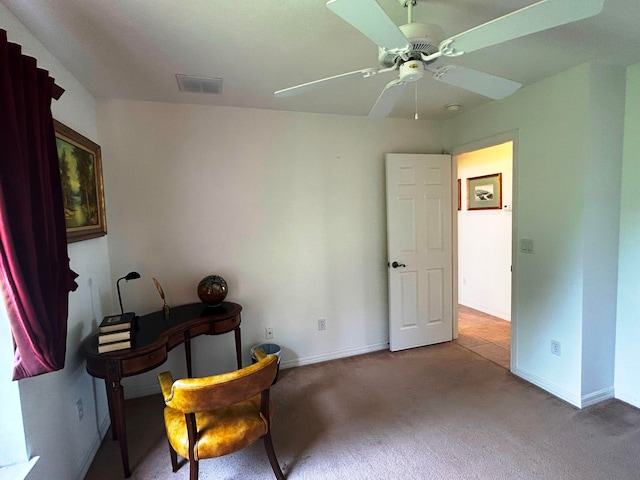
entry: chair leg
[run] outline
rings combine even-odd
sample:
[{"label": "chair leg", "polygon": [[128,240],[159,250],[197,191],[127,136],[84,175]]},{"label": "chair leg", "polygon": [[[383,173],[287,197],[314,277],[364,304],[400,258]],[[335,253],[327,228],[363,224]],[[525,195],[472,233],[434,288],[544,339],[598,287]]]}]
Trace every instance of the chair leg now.
[{"label": "chair leg", "polygon": [[190,480],[198,480],[199,471],[199,462],[193,459],[193,456],[191,455],[189,460],[190,472]]},{"label": "chair leg", "polygon": [[177,454],[176,452],[171,445],[170,442],[168,442],[172,467],[172,470],[174,474],[178,469],[179,468],[177,458]]},{"label": "chair leg", "polygon": [[274,449],[270,431],[263,437],[263,439],[265,448],[268,458],[277,480],[284,480],[284,476],[277,459]]},{"label": "chair leg", "polygon": [[197,422],[195,413],[187,413],[185,416],[189,442],[189,458],[190,480],[198,480],[199,471],[198,470],[198,460],[195,459],[196,441],[198,437]]}]

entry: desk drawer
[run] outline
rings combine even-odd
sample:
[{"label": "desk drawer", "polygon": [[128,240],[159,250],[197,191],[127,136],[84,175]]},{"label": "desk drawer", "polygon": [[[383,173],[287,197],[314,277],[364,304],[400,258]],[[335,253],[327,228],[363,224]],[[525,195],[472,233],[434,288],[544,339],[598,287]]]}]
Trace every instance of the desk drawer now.
[{"label": "desk drawer", "polygon": [[176,347],[177,346],[183,344],[185,340],[185,333],[181,331],[170,336],[167,343],[167,350],[169,351]]},{"label": "desk drawer", "polygon": [[226,333],[231,331],[240,325],[240,315],[232,318],[220,321],[212,322],[210,325],[210,329],[209,334],[219,334]]},{"label": "desk drawer", "polygon": [[196,337],[200,335],[203,335],[208,333],[210,329],[210,324],[206,323],[207,324],[196,325],[198,326],[193,327],[188,330],[190,338],[192,338]]},{"label": "desk drawer", "polygon": [[167,349],[163,346],[144,355],[135,358],[127,359],[122,361],[122,376],[128,376],[147,371],[165,362],[167,358]]}]

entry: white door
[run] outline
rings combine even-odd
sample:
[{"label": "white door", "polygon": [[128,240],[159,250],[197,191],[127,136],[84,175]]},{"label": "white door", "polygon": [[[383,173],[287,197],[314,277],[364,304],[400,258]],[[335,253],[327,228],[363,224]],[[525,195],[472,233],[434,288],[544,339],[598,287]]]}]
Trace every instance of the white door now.
[{"label": "white door", "polygon": [[451,157],[447,155],[403,154],[386,154],[387,215],[387,229],[389,276],[390,351],[394,351],[448,341],[453,339],[453,313],[452,296],[453,292],[452,257],[452,200]]}]

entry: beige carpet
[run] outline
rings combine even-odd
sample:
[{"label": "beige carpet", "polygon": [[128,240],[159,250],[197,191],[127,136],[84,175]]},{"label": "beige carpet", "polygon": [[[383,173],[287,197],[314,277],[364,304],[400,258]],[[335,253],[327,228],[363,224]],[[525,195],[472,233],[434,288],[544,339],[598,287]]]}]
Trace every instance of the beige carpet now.
[{"label": "beige carpet", "polygon": [[[640,411],[615,399],[580,411],[514,376],[503,368],[452,342],[439,345],[395,353],[386,351],[281,371],[272,391],[276,409],[273,437],[278,458],[288,479],[399,479],[525,479],[610,480],[640,479]],[[129,435],[132,479],[188,479],[188,464],[173,475],[162,427],[162,403],[159,395],[128,401]],[[200,461],[200,479],[269,479],[273,477],[261,442],[224,458]],[[97,455],[85,480],[123,478],[117,444],[108,436]]]}]

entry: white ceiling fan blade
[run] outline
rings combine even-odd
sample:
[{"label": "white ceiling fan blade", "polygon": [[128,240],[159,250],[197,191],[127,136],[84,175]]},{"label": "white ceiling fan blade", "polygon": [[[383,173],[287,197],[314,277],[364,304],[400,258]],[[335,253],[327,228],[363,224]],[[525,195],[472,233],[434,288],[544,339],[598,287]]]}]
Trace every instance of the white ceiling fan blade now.
[{"label": "white ceiling fan blade", "polygon": [[465,67],[449,65],[451,66],[442,66],[430,71],[434,73],[434,78],[442,82],[498,100],[510,95],[520,88],[522,84],[497,76]]},{"label": "white ceiling fan blade", "polygon": [[374,106],[367,117],[372,120],[376,120],[384,118],[388,116],[403,92],[406,85],[407,84],[399,79],[395,79],[387,84],[387,85],[378,98]]},{"label": "white ceiling fan blade", "polygon": [[274,95],[281,98],[291,96],[311,90],[340,82],[351,77],[359,76],[365,78],[370,77],[380,72],[390,70],[388,69],[380,69],[368,68],[321,79],[299,85],[276,91]]},{"label": "white ceiling fan blade", "polygon": [[444,56],[456,56],[466,52],[470,52],[544,30],[576,21],[596,15],[602,10],[604,0],[543,0],[454,36],[443,41],[440,45],[440,50]]},{"label": "white ceiling fan blade", "polygon": [[366,36],[377,45],[392,53],[407,52],[411,50],[411,44],[400,30],[387,15],[375,0],[329,0],[326,5],[331,10]]}]

